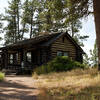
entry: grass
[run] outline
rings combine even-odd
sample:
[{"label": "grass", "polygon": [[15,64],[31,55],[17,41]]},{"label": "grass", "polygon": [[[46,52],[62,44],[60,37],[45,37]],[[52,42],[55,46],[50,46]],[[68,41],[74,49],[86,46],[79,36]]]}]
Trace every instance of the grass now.
[{"label": "grass", "polygon": [[2,81],[4,79],[5,75],[4,73],[0,72],[0,81]]},{"label": "grass", "polygon": [[[34,73],[33,77],[35,81],[34,80],[34,84],[37,88],[41,88],[42,92],[41,94],[44,95],[41,97],[45,97],[42,99],[46,99],[47,96],[48,99],[46,100],[49,100],[49,98],[53,100],[93,100],[91,99],[96,100],[100,100],[98,99],[94,99],[96,98],[100,98],[100,75],[97,69],[88,69],[84,70],[80,69],[75,69],[77,70],[73,70],[69,72],[52,73],[45,75],[41,75],[39,76],[35,74]],[[40,100],[42,100],[41,98]]]}]

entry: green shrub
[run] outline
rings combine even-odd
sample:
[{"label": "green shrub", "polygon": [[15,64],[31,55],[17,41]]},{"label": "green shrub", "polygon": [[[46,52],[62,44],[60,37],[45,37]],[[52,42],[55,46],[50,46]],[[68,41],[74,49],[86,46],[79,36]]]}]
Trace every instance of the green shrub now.
[{"label": "green shrub", "polygon": [[59,72],[71,70],[77,68],[84,68],[84,65],[79,63],[79,62],[71,60],[71,59],[65,56],[59,57],[61,56],[57,57],[45,65],[43,65],[35,69],[34,72],[39,75],[40,74],[44,74],[52,72]]},{"label": "green shrub", "polygon": [[4,79],[5,75],[4,73],[0,72],[0,81],[2,81]]}]

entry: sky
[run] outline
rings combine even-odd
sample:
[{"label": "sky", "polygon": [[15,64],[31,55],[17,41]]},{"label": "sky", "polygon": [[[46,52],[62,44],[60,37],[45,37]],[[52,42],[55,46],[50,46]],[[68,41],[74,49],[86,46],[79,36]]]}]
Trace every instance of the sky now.
[{"label": "sky", "polygon": [[[84,42],[84,46],[85,45],[83,48],[85,52],[89,54],[89,50],[92,49],[93,49],[94,44],[96,36],[95,35],[95,30],[94,17],[93,16],[89,16],[88,18],[82,20],[82,28],[79,33],[83,35],[87,35],[90,37],[87,39],[88,40]],[[8,7],[8,2],[7,4],[8,0],[4,0],[0,0],[0,13],[4,13],[5,11],[5,9],[3,8]],[[10,1],[12,0],[9,0]]]},{"label": "sky", "polygon": [[90,49],[93,49],[96,37],[95,27],[94,18],[93,16],[89,16],[87,19],[83,19],[82,21],[82,25],[83,27],[80,31],[79,33],[82,34],[90,36],[89,37],[87,40],[87,41],[84,42],[84,46],[85,45],[83,48],[86,53],[89,53]]}]

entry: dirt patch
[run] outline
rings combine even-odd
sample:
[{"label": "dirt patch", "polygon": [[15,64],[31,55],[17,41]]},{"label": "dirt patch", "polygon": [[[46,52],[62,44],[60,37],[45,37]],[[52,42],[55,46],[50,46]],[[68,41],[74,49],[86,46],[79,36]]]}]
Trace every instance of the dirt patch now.
[{"label": "dirt patch", "polygon": [[4,82],[0,82],[0,100],[38,100],[36,99],[38,94],[39,94],[39,90],[35,88],[34,88],[33,84],[34,80],[33,81],[32,77],[28,76],[8,76],[6,77]]}]

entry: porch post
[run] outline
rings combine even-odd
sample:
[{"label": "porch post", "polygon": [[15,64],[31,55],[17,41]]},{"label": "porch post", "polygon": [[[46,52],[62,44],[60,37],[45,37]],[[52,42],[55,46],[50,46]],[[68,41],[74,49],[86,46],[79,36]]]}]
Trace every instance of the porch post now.
[{"label": "porch post", "polygon": [[4,68],[7,69],[8,67],[8,55],[7,57],[8,53],[7,55],[7,50],[2,51],[4,52],[3,58],[4,60]]},{"label": "porch post", "polygon": [[26,60],[26,53],[28,52],[24,51],[23,52],[23,61],[25,64]]}]

